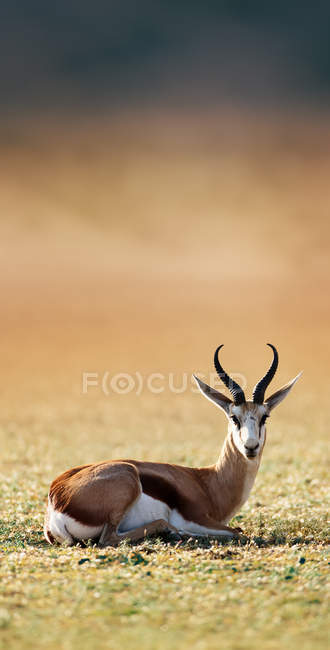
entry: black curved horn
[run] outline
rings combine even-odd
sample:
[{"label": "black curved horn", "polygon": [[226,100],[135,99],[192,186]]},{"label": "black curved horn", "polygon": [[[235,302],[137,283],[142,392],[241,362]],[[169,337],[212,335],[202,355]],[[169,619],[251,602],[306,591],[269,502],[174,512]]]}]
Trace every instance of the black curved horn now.
[{"label": "black curved horn", "polygon": [[271,365],[268,371],[260,381],[258,382],[253,391],[253,402],[259,404],[263,404],[265,392],[267,388],[274,376],[278,366],[278,354],[276,349],[271,343],[266,344],[273,350],[274,357]]},{"label": "black curved horn", "polygon": [[217,372],[220,378],[226,386],[230,391],[233,397],[235,405],[239,405],[245,402],[245,396],[243,391],[239,385],[232,379],[230,377],[224,370],[220,364],[218,356],[219,351],[224,345],[220,345],[216,350],[214,356],[214,365]]}]

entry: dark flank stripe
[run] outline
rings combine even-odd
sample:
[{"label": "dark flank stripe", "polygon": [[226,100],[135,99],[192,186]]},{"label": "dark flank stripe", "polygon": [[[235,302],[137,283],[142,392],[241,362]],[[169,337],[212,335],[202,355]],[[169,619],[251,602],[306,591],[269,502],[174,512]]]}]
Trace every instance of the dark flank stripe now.
[{"label": "dark flank stripe", "polygon": [[165,478],[144,472],[140,470],[139,472],[139,476],[141,483],[143,492],[155,499],[159,500],[168,505],[170,509],[178,509],[180,500],[178,493],[175,486],[167,481]]},{"label": "dark flank stripe", "polygon": [[193,477],[190,468],[183,468],[182,472],[184,476],[178,476],[176,471],[172,474],[171,469],[167,466],[168,477],[163,475],[159,475],[159,471],[154,471],[152,467],[152,463],[136,463],[143,492],[148,495],[165,503],[171,510],[175,509],[188,521],[203,521],[205,516],[211,508],[209,496],[204,487],[198,479],[196,475]]}]

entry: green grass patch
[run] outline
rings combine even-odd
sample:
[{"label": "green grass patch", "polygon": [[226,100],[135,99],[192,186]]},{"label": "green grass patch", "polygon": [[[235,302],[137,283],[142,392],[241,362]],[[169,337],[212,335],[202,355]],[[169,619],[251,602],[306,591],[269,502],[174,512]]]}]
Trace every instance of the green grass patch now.
[{"label": "green grass patch", "polygon": [[[132,545],[124,542],[119,548],[99,549],[91,543],[70,548],[47,545],[42,533],[43,517],[49,480],[68,465],[63,456],[63,445],[56,435],[52,440],[45,471],[37,462],[18,459],[2,469],[0,496],[2,514],[0,524],[0,648],[56,648],[85,650],[96,647],[112,650],[141,647],[147,650],[181,648],[240,650],[276,650],[287,647],[303,650],[325,650],[328,644],[328,607],[327,596],[329,564],[326,489],[327,468],[322,440],[314,445],[312,454],[305,461],[303,444],[287,442],[285,458],[277,456],[278,448],[270,444],[249,501],[232,522],[243,529],[244,536],[241,541],[228,542],[202,538],[175,540],[167,535]],[[185,443],[185,454],[202,464],[213,449],[198,450],[197,442]],[[26,446],[32,449],[34,459],[42,456],[43,438],[35,440],[32,431],[30,440],[26,433]],[[114,456],[141,455],[140,442],[130,441]],[[66,440],[66,457],[81,463],[75,442]],[[182,445],[172,441],[171,458],[175,461],[182,456]],[[165,460],[168,455],[167,444],[161,443],[154,454]],[[103,456],[109,455],[105,435]]]}]

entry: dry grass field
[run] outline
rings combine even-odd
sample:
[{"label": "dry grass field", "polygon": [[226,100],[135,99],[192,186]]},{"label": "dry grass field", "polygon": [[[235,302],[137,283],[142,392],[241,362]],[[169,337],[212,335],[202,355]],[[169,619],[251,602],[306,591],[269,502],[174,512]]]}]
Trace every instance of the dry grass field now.
[{"label": "dry grass field", "polygon": [[[277,650],[282,647],[312,650],[327,648],[327,451],[330,410],[328,392],[330,357],[329,337],[330,123],[323,115],[300,117],[199,114],[186,115],[137,113],[133,116],[3,122],[0,128],[0,285],[1,289],[0,564],[0,647],[73,649],[143,647],[147,650],[172,648]],[[249,501],[235,519],[247,535],[245,541],[226,545],[214,540],[172,541],[164,537],[114,549],[50,547],[42,538],[43,511],[49,483],[58,473],[75,464],[126,456],[199,465],[215,462],[225,435],[225,417],[190,387],[191,372],[203,373],[211,379],[213,350],[224,342],[223,363],[228,371],[242,374],[248,394],[270,363],[269,340],[279,348],[281,366],[273,383],[274,390],[304,369],[303,377],[269,421],[267,443],[258,477]],[[120,373],[128,373],[136,384],[130,392],[109,382]],[[97,373],[98,384],[83,392],[82,377],[85,372]],[[170,381],[180,388],[184,372],[189,378],[187,388],[179,393],[170,389]],[[150,392],[147,381],[152,373],[162,373],[153,383],[163,391]],[[105,372],[108,376],[107,395],[100,385]]]}]

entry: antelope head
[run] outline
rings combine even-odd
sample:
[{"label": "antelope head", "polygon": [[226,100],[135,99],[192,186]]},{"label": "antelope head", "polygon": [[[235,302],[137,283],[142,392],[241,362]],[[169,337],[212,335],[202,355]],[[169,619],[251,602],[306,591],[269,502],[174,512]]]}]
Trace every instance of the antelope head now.
[{"label": "antelope head", "polygon": [[287,395],[299,377],[301,373],[265,400],[265,391],[273,378],[278,366],[278,354],[276,348],[271,344],[267,344],[273,350],[273,360],[269,369],[254,388],[252,401],[246,401],[243,390],[224,370],[219,361],[218,355],[222,345],[216,349],[214,357],[214,365],[219,376],[232,395],[231,399],[206,384],[194,375],[197,385],[204,396],[225,412],[229,422],[229,432],[231,432],[233,441],[238,451],[247,459],[256,459],[262,451],[265,442],[266,430],[266,421],[274,407],[278,405]]}]

